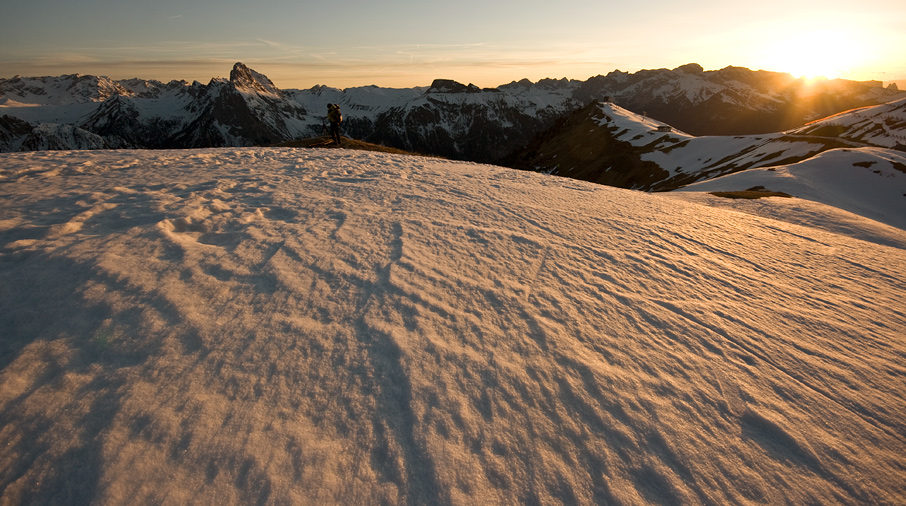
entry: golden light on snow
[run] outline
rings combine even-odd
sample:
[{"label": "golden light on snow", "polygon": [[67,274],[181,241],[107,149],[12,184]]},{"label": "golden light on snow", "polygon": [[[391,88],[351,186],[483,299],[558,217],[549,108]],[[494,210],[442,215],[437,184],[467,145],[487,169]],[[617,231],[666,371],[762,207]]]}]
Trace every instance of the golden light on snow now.
[{"label": "golden light on snow", "polygon": [[[766,203],[789,221],[697,204],[695,195],[651,194],[493,166],[383,153],[283,148],[0,153],[0,485],[3,504],[615,504],[903,504],[906,497],[906,394],[903,385],[906,231],[887,226],[888,240],[872,243],[881,224],[853,215],[845,225],[817,203]],[[819,164],[860,169],[857,180],[901,188],[898,170],[871,153],[853,149]],[[886,180],[852,165],[870,158]],[[833,182],[828,170],[810,181]]]}]

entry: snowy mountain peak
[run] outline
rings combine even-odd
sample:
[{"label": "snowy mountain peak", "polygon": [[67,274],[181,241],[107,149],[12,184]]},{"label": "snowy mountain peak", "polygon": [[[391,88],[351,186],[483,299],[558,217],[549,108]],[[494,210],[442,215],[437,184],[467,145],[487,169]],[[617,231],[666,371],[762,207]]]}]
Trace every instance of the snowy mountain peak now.
[{"label": "snowy mountain peak", "polygon": [[231,71],[229,81],[238,89],[244,91],[250,91],[282,98],[282,93],[268,77],[251,69],[242,63],[238,61]]},{"label": "snowy mountain peak", "polygon": [[689,63],[676,68],[673,72],[680,72],[690,74],[704,74],[704,69],[700,64],[694,63]]}]

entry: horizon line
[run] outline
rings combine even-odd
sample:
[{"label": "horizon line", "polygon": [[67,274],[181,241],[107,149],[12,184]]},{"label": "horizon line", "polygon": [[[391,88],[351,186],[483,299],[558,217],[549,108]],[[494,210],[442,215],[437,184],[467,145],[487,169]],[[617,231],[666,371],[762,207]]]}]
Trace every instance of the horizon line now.
[{"label": "horizon line", "polygon": [[[322,69],[350,69],[359,67],[355,65],[317,64],[297,64],[282,62],[260,62],[248,64],[238,60],[231,64],[227,60],[220,59],[207,61],[175,60],[125,61],[104,63],[100,62],[85,62],[87,67],[96,66],[111,68],[146,67],[150,69],[164,67],[199,67],[195,77],[184,78],[174,77],[168,78],[141,77],[135,74],[125,78],[126,73],[98,72],[88,71],[36,74],[15,73],[10,77],[4,77],[0,73],[0,79],[7,80],[18,78],[56,78],[70,76],[90,76],[119,81],[135,79],[165,83],[174,82],[209,82],[215,79],[228,77],[215,75],[207,78],[197,76],[203,68],[229,66],[231,71],[236,64],[241,64],[267,77],[281,90],[306,89],[322,86],[339,89],[345,89],[375,86],[380,88],[403,89],[431,87],[431,84],[400,86],[378,84],[380,78],[367,84],[353,84],[346,86],[337,86],[319,82],[310,86],[277,86],[275,81],[299,80],[288,78],[272,78],[273,72],[262,72],[252,68],[277,68],[301,70],[316,67]],[[491,89],[513,83],[527,80],[533,84],[547,80],[564,80],[584,82],[595,77],[608,75],[614,72],[620,72],[632,75],[640,72],[661,70],[676,71],[683,67],[695,65],[701,68],[703,73],[716,72],[731,68],[745,69],[754,72],[764,72],[787,75],[797,80],[826,81],[838,80],[864,83],[879,82],[884,89],[891,84],[906,85],[906,76],[887,79],[880,78],[860,79],[840,76],[831,78],[823,76],[809,77],[796,75],[790,72],[765,69],[755,69],[742,65],[726,65],[720,68],[707,69],[694,61],[671,68],[663,66],[657,66],[626,71],[616,68],[581,79],[564,75],[560,77],[522,77],[492,86],[474,85],[484,89]],[[41,68],[54,68],[62,65],[48,63],[0,62],[0,68],[20,64],[36,69]],[[431,79],[431,83],[440,79],[453,81],[462,84],[475,85],[470,80],[451,77],[436,77]],[[477,68],[488,66],[484,64],[476,66],[455,65],[458,67]],[[394,80],[390,75],[384,75],[385,80]],[[508,66],[518,67],[522,65],[510,64]],[[541,65],[530,65],[536,67]],[[398,78],[403,76],[392,76]]]}]

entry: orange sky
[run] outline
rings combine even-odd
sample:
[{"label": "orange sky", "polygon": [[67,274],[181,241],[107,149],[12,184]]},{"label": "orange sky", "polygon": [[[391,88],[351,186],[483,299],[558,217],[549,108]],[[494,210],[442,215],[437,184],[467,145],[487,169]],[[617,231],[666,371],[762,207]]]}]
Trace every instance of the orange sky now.
[{"label": "orange sky", "polygon": [[859,80],[906,81],[906,5],[899,0],[781,2],[774,0],[745,4],[704,0],[671,3],[643,0],[614,5],[588,0],[543,1],[466,0],[444,5],[406,0],[325,2],[266,0],[255,2],[200,0],[189,3],[173,0],[112,5],[104,0],[50,0],[9,6],[0,21],[0,77],[57,75],[69,73],[104,75],[114,78],[178,79],[206,81],[213,77],[227,75],[234,62],[241,61],[270,77],[280,88],[307,88],[319,83],[340,88],[373,84],[386,87],[426,86],[437,77],[490,87],[525,78],[535,81],[544,77],[583,79],[617,69],[630,72],[648,68],[673,68],[694,61],[710,71],[731,65],[810,76],[819,75]]}]

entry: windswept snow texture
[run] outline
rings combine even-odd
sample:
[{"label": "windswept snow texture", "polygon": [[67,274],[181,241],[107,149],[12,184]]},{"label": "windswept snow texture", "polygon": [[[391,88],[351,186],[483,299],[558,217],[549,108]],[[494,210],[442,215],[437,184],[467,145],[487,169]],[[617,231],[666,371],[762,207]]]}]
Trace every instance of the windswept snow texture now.
[{"label": "windswept snow texture", "polygon": [[4,504],[831,504],[906,504],[906,250],[812,227],[689,203],[682,200],[490,166],[375,153],[279,149],[222,149],[186,151],[35,152],[0,155],[0,492]]}]

